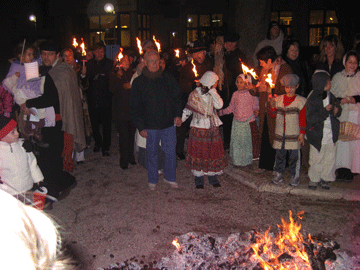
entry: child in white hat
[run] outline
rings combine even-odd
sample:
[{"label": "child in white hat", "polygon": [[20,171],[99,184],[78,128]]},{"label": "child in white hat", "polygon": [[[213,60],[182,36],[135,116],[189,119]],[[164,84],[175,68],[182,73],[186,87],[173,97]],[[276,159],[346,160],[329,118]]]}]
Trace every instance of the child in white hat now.
[{"label": "child in white hat", "polygon": [[224,151],[222,138],[220,134],[219,127],[222,123],[217,114],[216,110],[223,106],[223,102],[216,89],[219,78],[213,71],[206,71],[199,82],[200,84],[190,95],[188,101],[183,111],[182,122],[183,122],[192,115],[191,128],[189,136],[186,158],[186,166],[190,168],[195,178],[195,184],[197,189],[204,189],[204,176],[207,176],[210,184],[216,188],[221,186],[216,176],[223,173],[223,169],[227,166],[226,156]]}]

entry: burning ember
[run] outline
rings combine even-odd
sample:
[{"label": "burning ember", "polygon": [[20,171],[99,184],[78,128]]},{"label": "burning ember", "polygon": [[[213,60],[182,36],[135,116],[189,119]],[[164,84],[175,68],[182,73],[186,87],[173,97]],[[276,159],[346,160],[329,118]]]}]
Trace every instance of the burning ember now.
[{"label": "burning ember", "polygon": [[194,61],[192,58],[191,62],[193,66],[193,69],[192,70],[195,76],[195,78],[199,76],[198,75],[195,64],[194,65]]},{"label": "burning ember", "polygon": [[[222,269],[241,270],[283,270],[287,269],[302,270],[351,270],[360,269],[359,264],[359,256],[352,257],[343,251],[339,251],[340,246],[335,242],[320,235],[318,239],[309,235],[304,238],[301,232],[301,225],[293,219],[291,210],[289,213],[289,223],[282,219],[282,224],[278,225],[279,231],[277,235],[270,233],[270,228],[263,234],[255,230],[245,233],[235,233],[226,238],[213,236],[208,234],[202,236],[191,232],[183,235],[175,239],[172,243],[176,248],[172,255],[161,259],[160,261],[141,266],[135,262],[125,262],[118,264],[112,269],[119,270],[138,270],[142,269],[165,270],[182,270],[205,269],[218,270]],[[299,213],[298,217],[300,220],[304,213]]]},{"label": "burning ember", "polygon": [[179,251],[181,247],[181,245],[179,243],[177,238],[173,240],[172,243],[177,249]]},{"label": "burning ember", "polygon": [[159,42],[158,43],[158,39],[157,41],[154,35],[153,38],[153,39],[157,48],[158,52],[161,52],[161,46]]},{"label": "burning ember", "polygon": [[143,49],[142,48],[140,39],[137,37],[136,36],[137,45],[139,52],[140,55],[144,54],[143,53]]},{"label": "burning ember", "polygon": [[[329,240],[325,242],[318,241],[309,235],[305,240],[301,232],[301,225],[294,221],[291,210],[289,213],[289,223],[282,219],[282,224],[278,226],[280,232],[276,235],[269,232],[270,227],[263,235],[256,231],[234,234],[226,239],[205,235],[201,237],[193,233],[186,234],[174,240],[172,244],[177,248],[170,258],[163,258],[161,262],[154,269],[170,269],[174,270],[193,269],[247,269],[258,270],[311,269],[315,270],[336,269],[354,269],[355,261],[350,257],[342,253],[337,256],[334,251],[339,248],[338,244]],[[300,214],[297,218],[301,218]]]}]

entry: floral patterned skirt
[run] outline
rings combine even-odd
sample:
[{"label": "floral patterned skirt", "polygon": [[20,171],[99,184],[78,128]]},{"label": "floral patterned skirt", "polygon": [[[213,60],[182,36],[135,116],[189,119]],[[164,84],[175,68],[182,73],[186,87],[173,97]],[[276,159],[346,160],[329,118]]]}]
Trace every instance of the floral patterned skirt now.
[{"label": "floral patterned skirt", "polygon": [[211,129],[204,129],[196,128],[192,127],[190,131],[187,149],[186,160],[186,167],[190,168],[193,171],[197,171],[202,172],[205,174],[221,173],[227,165],[227,161],[223,145],[223,141],[218,127]]}]

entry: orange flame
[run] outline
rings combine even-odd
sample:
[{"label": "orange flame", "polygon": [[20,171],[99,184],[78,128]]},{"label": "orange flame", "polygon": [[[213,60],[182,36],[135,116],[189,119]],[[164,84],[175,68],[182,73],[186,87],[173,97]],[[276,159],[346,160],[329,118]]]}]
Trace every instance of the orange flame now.
[{"label": "orange flame", "polygon": [[[253,248],[255,258],[259,261],[263,269],[290,269],[286,265],[279,262],[277,258],[284,253],[293,254],[302,259],[306,265],[310,266],[309,259],[307,254],[303,245],[304,240],[302,234],[300,233],[301,225],[296,223],[292,217],[292,213],[293,212],[289,211],[289,218],[290,222],[288,224],[282,217],[282,224],[277,226],[280,228],[281,232],[273,239],[269,236],[270,227],[261,238],[257,239],[256,243],[252,245],[252,250]],[[266,257],[266,261],[262,258]],[[275,244],[276,248],[273,248]]]},{"label": "orange flame", "polygon": [[140,39],[137,37],[136,36],[137,46],[139,50],[139,53],[140,55],[143,54],[143,49],[142,48]]},{"label": "orange flame", "polygon": [[161,46],[159,42],[158,43],[158,39],[157,41],[154,35],[153,38],[153,39],[158,50],[158,52],[161,52]]},{"label": "orange flame", "polygon": [[85,47],[86,49],[85,44],[83,38],[81,38],[82,43],[80,45],[82,52],[81,51],[82,56],[86,56],[86,52]]},{"label": "orange flame", "polygon": [[181,247],[179,243],[177,238],[173,240],[172,243],[177,249],[178,250],[180,250]]},{"label": "orange flame", "polygon": [[73,43],[72,44],[74,47],[75,48],[79,47],[78,46],[78,44],[75,37],[73,39]]},{"label": "orange flame", "polygon": [[123,53],[123,48],[120,47],[120,50],[117,57],[117,60],[120,62],[123,57],[124,57],[122,51]]},{"label": "orange flame", "polygon": [[175,49],[174,51],[175,53],[175,57],[178,58],[180,57],[180,50],[179,49]]},{"label": "orange flame", "polygon": [[242,65],[242,70],[244,74],[250,74],[254,79],[258,79],[258,77],[253,68],[251,69],[250,69],[246,66],[244,64],[240,64]]},{"label": "orange flame", "polygon": [[194,65],[194,61],[192,58],[191,62],[193,66],[192,72],[193,70],[195,77],[198,77],[198,75],[195,64]]},{"label": "orange flame", "polygon": [[275,87],[275,83],[274,85],[272,79],[272,75],[271,73],[267,74],[267,78],[264,80],[269,83],[270,87],[273,88]]}]

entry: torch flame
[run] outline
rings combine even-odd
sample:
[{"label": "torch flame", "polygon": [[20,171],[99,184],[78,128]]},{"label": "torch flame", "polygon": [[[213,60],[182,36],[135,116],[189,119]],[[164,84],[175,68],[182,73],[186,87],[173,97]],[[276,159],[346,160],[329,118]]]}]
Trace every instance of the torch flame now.
[{"label": "torch flame", "polygon": [[180,50],[179,49],[175,49],[174,51],[175,53],[175,57],[178,58],[180,57]]},{"label": "torch flame", "polygon": [[74,47],[75,48],[79,47],[78,46],[78,44],[75,37],[73,39],[73,43],[72,44]]},{"label": "torch flame", "polygon": [[158,39],[157,41],[154,35],[153,38],[153,39],[158,50],[158,52],[161,52],[161,46],[159,42],[158,43]]},{"label": "torch flame", "polygon": [[193,71],[196,78],[198,75],[195,64],[194,65],[194,61],[192,58],[191,62],[193,66],[192,72]]},{"label": "torch flame", "polygon": [[82,56],[86,56],[86,52],[85,47],[86,49],[85,44],[83,38],[81,38],[82,43],[80,45],[82,52],[81,51]]},{"label": "torch flame", "polygon": [[250,74],[255,80],[259,78],[258,77],[253,68],[251,69],[250,69],[246,66],[244,64],[240,64],[242,65],[242,70],[244,74]]},{"label": "torch flame", "polygon": [[181,247],[179,243],[177,238],[173,240],[172,243],[177,249],[178,250],[180,250],[180,246]]},{"label": "torch flame", "polygon": [[123,57],[124,57],[122,51],[123,53],[123,48],[120,48],[119,55],[118,53],[117,60],[120,62]]},{"label": "torch flame", "polygon": [[137,46],[139,50],[139,54],[142,55],[143,53],[143,49],[142,48],[140,39],[137,37],[136,36]]},{"label": "torch flame", "polygon": [[271,73],[267,74],[267,78],[264,80],[269,83],[270,87],[273,88],[275,87],[275,83],[274,85],[272,79],[272,75]]}]

